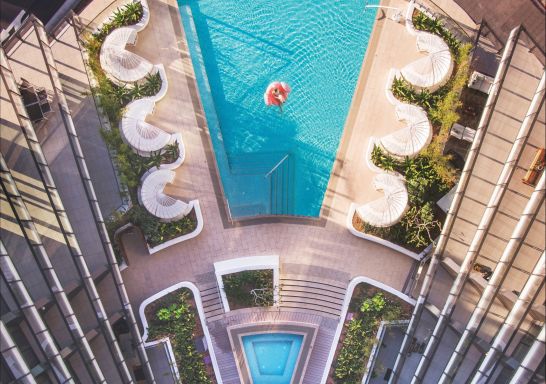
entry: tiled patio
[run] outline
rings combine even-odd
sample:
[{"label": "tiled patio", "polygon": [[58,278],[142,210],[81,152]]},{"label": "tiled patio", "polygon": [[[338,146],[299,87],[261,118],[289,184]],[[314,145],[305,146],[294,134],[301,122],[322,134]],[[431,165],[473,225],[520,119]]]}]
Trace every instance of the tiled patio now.
[{"label": "tiled patio", "polygon": [[[327,191],[321,221],[311,224],[283,222],[246,225],[226,225],[226,218],[216,172],[216,168],[204,119],[200,105],[176,0],[149,0],[151,11],[150,25],[140,33],[135,51],[155,64],[164,63],[169,81],[169,93],[157,106],[149,122],[168,131],[182,133],[187,151],[187,155],[184,165],[178,169],[175,182],[166,192],[185,200],[199,198],[205,222],[204,231],[194,240],[173,246],[153,256],[148,255],[138,232],[129,233],[123,237],[129,256],[129,267],[124,273],[124,278],[134,305],[138,305],[143,299],[168,286],[184,280],[196,281],[196,276],[211,272],[213,262],[230,258],[255,255],[278,254],[282,263],[299,264],[299,274],[331,279],[332,275],[353,276],[365,275],[402,291],[414,263],[412,259],[388,248],[355,237],[344,227],[351,202],[364,203],[381,195],[370,187],[373,174],[365,165],[364,154],[370,136],[380,136],[402,127],[394,116],[394,109],[385,98],[385,86],[388,70],[393,67],[398,68],[419,57],[414,38],[407,33],[404,26],[384,17],[382,11],[378,12],[378,20],[372,36],[338,154]],[[95,1],[80,15],[89,22],[106,2]],[[405,7],[407,3],[401,0],[384,1],[385,5]]]}]

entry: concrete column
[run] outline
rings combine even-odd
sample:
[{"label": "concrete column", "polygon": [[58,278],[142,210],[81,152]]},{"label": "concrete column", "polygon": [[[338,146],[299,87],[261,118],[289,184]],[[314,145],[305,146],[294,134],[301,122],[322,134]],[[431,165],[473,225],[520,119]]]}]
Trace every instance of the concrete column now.
[{"label": "concrete column", "polygon": [[36,384],[36,383],[27,365],[5,326],[3,321],[0,321],[0,352],[7,366],[17,383],[26,384]]},{"label": "concrete column", "polygon": [[520,32],[519,27],[512,30],[509,37],[483,112],[480,121],[476,134],[468,154],[463,171],[462,171],[452,203],[450,207],[441,233],[437,244],[435,248],[420,292],[415,305],[411,320],[405,333],[404,339],[398,354],[389,383],[390,384],[396,384],[398,381],[405,362],[409,347],[417,329],[437,270],[439,266],[456,217],[473,170],[488,125],[503,81],[516,46],[516,42]]},{"label": "concrete column", "polygon": [[[87,340],[65,292],[51,263],[50,258],[46,251],[39,233],[18,190],[2,154],[0,152],[0,171],[1,177],[0,181],[1,187],[11,208],[31,251],[33,256],[48,287],[50,293],[58,307],[66,327],[70,332],[73,342],[78,346],[78,350],[92,379],[96,383],[106,383],[106,380],[99,366],[92,350]],[[5,59],[4,51],[0,48],[0,59]]]},{"label": "concrete column", "polygon": [[53,372],[59,383],[75,383],[67,367],[62,358],[54,340],[38,311],[16,268],[7,252],[2,241],[0,239],[0,271],[9,288],[13,293],[14,299],[33,333],[40,348],[51,366]]},{"label": "concrete column", "polygon": [[488,235],[491,226],[503,199],[504,194],[508,186],[524,148],[531,129],[537,117],[544,98],[546,75],[543,75],[512,147],[504,165],[496,185],[492,193],[487,205],[456,278],[450,290],[449,295],[440,315],[415,374],[413,382],[418,383],[422,381],[427,371],[439,344],[450,321],[465,284],[483,244]]},{"label": "concrete column", "polygon": [[[109,321],[108,316],[100,298],[84,257],[57,189],[46,160],[38,142],[29,147],[33,152],[33,157],[37,167],[41,170],[40,175],[44,185],[48,186],[45,190],[56,217],[58,224],[79,276],[83,283],[83,287],[86,295],[93,308],[94,314],[104,336],[109,350],[115,362],[119,374],[124,383],[132,383],[133,379],[128,368]],[[19,112],[25,136],[28,142],[34,139],[35,135],[28,132],[35,131],[24,109]],[[41,34],[34,24],[40,47],[44,51],[45,47],[49,48],[45,31]],[[50,55],[43,54],[48,67],[53,56],[50,51]],[[15,95],[19,94],[18,88],[7,87]],[[48,70],[55,90],[56,84]]]},{"label": "concrete column", "polygon": [[529,308],[533,303],[533,299],[539,290],[543,288],[545,273],[545,253],[543,252],[534,269],[517,300],[504,322],[500,330],[494,339],[490,348],[478,369],[471,382],[473,384],[483,383],[488,380],[498,361],[505,351],[513,336],[518,330]]},{"label": "concrete column", "polygon": [[537,338],[533,344],[519,367],[516,371],[509,384],[523,384],[530,383],[535,371],[544,359],[545,355],[545,337],[546,339],[545,331],[546,329],[544,325],[541,331]]},{"label": "concrete column", "polygon": [[545,173],[543,172],[541,177],[517,224],[503,253],[483,293],[466,326],[466,328],[455,349],[440,380],[440,383],[451,383],[464,359],[481,324],[498,293],[501,286],[509,272],[513,262],[516,257],[529,230],[544,201],[545,191]]},{"label": "concrete column", "polygon": [[[21,126],[36,165],[39,170],[40,177],[44,185],[46,194],[52,207],[54,214],[79,276],[83,283],[83,287],[86,295],[93,308],[95,317],[101,328],[111,354],[115,362],[119,373],[124,383],[132,383],[133,380],[109,322],[107,314],[102,303],[82,252],[56,187],[47,163],[35,134],[33,125],[28,118],[26,111],[18,105],[14,105],[18,113]],[[7,87],[13,99],[20,97],[18,88],[13,87],[14,82],[10,82]],[[4,77],[14,78],[11,72],[5,69]],[[9,62],[4,65],[9,69]]]},{"label": "concrete column", "polygon": [[47,64],[49,74],[54,86],[54,91],[59,101],[65,129],[75,158],[79,173],[85,189],[87,199],[94,217],[98,232],[101,238],[101,244],[104,250],[112,275],[118,296],[120,300],[138,355],[148,383],[155,383],[155,380],[133,310],[127,294],[117,261],[96,196],[79,141],[62,87],[59,76],[47,38],[44,28],[40,21],[33,18],[34,27],[39,37],[41,47],[44,53],[44,58]]}]

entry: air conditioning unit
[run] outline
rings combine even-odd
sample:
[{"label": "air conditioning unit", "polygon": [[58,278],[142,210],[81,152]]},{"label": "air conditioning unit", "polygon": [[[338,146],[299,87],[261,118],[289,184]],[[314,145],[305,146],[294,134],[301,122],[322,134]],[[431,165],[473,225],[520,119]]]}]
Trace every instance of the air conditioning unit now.
[{"label": "air conditioning unit", "polygon": [[474,71],[470,77],[468,85],[469,88],[477,90],[484,93],[489,94],[492,85],[494,81],[494,78],[481,73],[476,71]]}]

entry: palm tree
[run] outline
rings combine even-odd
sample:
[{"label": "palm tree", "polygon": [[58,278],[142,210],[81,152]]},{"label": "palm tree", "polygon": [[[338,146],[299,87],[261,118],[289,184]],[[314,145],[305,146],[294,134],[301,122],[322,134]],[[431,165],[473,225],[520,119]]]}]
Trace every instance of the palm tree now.
[{"label": "palm tree", "polygon": [[143,12],[142,4],[140,2],[131,2],[127,4],[123,7],[124,19],[125,24],[123,25],[128,25],[135,24],[142,18]]},{"label": "palm tree", "polygon": [[164,157],[170,161],[175,161],[179,156],[179,150],[178,141],[176,140],[172,143],[167,145],[164,149]]},{"label": "palm tree", "polygon": [[146,96],[152,96],[158,93],[161,88],[162,84],[162,80],[159,74],[159,72],[158,72],[154,74],[148,74],[145,79],[146,80],[143,86],[143,94]]},{"label": "palm tree", "polygon": [[129,92],[130,99],[133,100],[138,99],[143,97],[145,89],[144,86],[141,86],[137,83],[135,83]]}]

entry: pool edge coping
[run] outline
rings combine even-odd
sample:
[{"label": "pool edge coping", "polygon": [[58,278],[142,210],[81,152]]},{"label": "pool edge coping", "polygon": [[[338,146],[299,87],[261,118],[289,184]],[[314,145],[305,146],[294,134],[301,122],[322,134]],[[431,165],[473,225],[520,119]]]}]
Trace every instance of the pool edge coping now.
[{"label": "pool edge coping", "polygon": [[[190,93],[191,99],[195,112],[195,117],[207,162],[207,166],[211,178],[220,215],[224,229],[273,223],[294,224],[322,227],[326,226],[330,217],[331,205],[337,192],[335,188],[340,178],[337,174],[343,166],[350,138],[354,130],[360,102],[363,96],[366,83],[366,76],[371,69],[373,55],[377,49],[379,36],[382,29],[384,17],[380,19],[376,15],[355,88],[340,140],[338,148],[335,154],[319,215],[318,217],[270,215],[236,218],[231,217],[220,176],[215,154],[213,148],[209,128],[201,98],[189,47],[180,12],[178,1],[176,1],[176,7],[168,8],[171,18],[183,61],[183,66],[187,71],[185,75]],[[326,193],[332,185],[335,192],[329,195]],[[390,0],[379,0],[379,4],[388,4]]]},{"label": "pool edge coping", "polygon": [[[302,335],[304,336],[296,362],[290,384],[301,384],[305,376],[310,358],[313,350],[320,326],[315,324],[290,321],[284,321],[276,322],[267,321],[263,322],[257,322],[245,324],[241,324],[227,327],[226,329],[233,352],[236,366],[240,379],[249,378],[252,380],[246,355],[242,341],[241,333],[236,334],[237,338],[235,343],[232,331],[240,330],[244,332],[245,329],[257,329],[256,331],[252,331],[244,334],[244,336],[253,334],[274,333],[289,333]],[[281,329],[276,329],[277,326],[284,327],[290,326],[303,329],[302,330],[293,332]],[[294,380],[294,375],[300,370],[300,376],[298,381]],[[308,337],[311,329],[313,334],[310,339]],[[248,376],[243,376],[243,369],[247,367],[244,373]],[[307,355],[303,356],[304,348]],[[304,356],[305,362],[300,360]],[[258,330],[263,327],[265,330]]]}]

